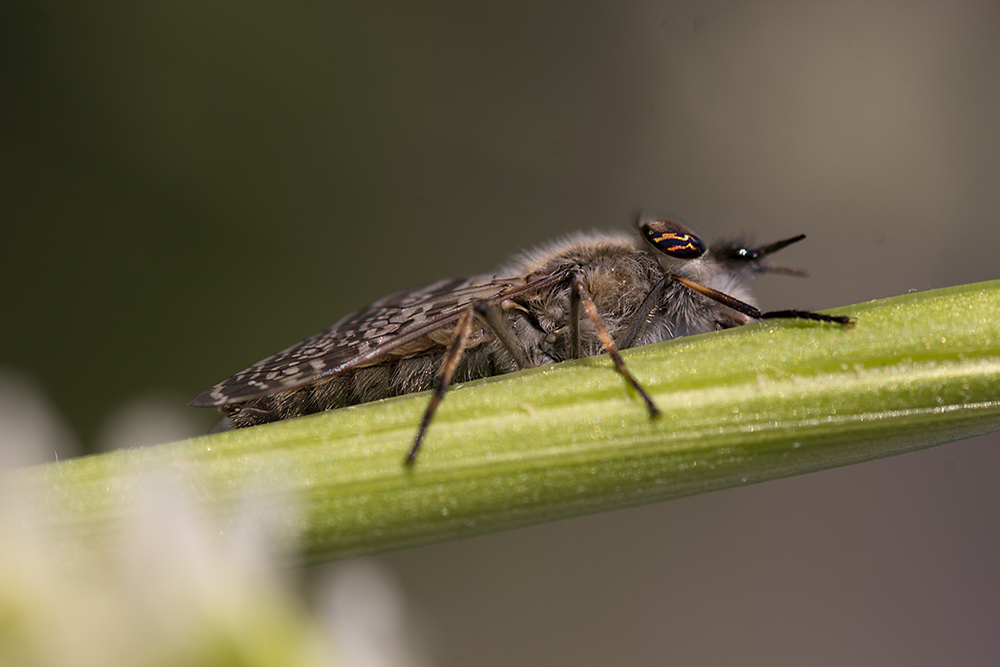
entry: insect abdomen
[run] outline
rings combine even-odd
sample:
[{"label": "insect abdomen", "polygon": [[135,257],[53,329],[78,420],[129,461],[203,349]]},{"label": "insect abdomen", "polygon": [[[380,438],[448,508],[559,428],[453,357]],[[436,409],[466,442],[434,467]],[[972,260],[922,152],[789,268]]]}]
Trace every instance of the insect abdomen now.
[{"label": "insect abdomen", "polygon": [[[433,389],[444,352],[436,351],[431,353],[349,370],[337,375],[289,390],[281,391],[238,403],[221,406],[221,410],[231,420],[234,427],[239,428],[261,424],[428,390]],[[508,372],[515,369],[511,363],[501,357],[502,353],[495,344],[485,344],[466,350],[457,370],[454,381],[466,382]]]}]

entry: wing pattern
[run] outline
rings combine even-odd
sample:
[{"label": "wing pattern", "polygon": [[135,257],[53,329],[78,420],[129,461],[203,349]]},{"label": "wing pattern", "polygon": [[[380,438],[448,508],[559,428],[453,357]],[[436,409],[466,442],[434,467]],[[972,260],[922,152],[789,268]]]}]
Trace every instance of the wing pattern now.
[{"label": "wing pattern", "polygon": [[391,354],[418,354],[440,344],[428,336],[455,323],[470,303],[497,299],[532,286],[524,278],[502,279],[487,275],[443,280],[420,287],[391,294],[364,308],[347,315],[329,328],[263,360],[200,393],[189,405],[200,407],[216,406],[237,403],[273,393],[292,389],[349,369],[378,363]]}]

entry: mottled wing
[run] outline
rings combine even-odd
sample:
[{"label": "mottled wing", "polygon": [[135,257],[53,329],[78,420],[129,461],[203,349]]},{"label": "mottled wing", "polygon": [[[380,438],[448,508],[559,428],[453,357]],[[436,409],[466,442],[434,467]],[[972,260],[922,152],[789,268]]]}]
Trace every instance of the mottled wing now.
[{"label": "mottled wing", "polygon": [[492,276],[479,276],[471,278],[448,279],[390,295],[346,316],[329,328],[255,364],[241,372],[200,393],[189,405],[200,407],[217,406],[235,403],[294,388],[349,369],[376,363],[406,346],[405,354],[417,354],[436,345],[427,335],[453,325],[470,303],[500,298],[512,291],[523,291],[525,279],[499,279]]}]

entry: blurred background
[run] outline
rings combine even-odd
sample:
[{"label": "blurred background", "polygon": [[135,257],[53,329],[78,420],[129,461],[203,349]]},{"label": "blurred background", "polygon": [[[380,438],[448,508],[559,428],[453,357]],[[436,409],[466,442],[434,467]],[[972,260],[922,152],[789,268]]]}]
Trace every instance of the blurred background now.
[{"label": "blurred background", "polygon": [[[926,289],[1000,278],[1000,4],[979,2],[690,3],[234,3],[4,3],[0,11],[0,282],[0,417],[3,458],[18,463],[177,439],[205,431],[215,417],[184,405],[195,393],[391,291],[444,277],[491,271],[512,253],[578,229],[628,228],[634,207],[671,211],[691,220],[707,239],[751,233],[762,243],[806,232],[808,239],[782,253],[781,262],[810,270],[810,279],[764,276],[754,286],[763,309],[820,309]],[[437,665],[991,664],[1000,651],[999,435],[991,435],[925,452],[778,482],[375,557],[405,595]]]}]

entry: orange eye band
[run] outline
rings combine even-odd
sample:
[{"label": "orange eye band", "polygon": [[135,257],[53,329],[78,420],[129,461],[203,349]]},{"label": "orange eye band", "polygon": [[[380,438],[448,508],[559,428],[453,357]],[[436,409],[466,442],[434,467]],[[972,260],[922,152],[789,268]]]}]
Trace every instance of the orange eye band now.
[{"label": "orange eye band", "polygon": [[699,257],[705,253],[706,247],[699,237],[691,233],[674,230],[655,229],[648,224],[643,231],[651,243],[660,251],[673,257],[681,259],[693,259]]}]

